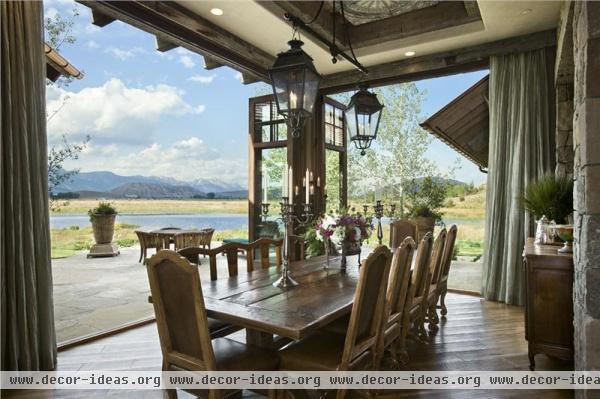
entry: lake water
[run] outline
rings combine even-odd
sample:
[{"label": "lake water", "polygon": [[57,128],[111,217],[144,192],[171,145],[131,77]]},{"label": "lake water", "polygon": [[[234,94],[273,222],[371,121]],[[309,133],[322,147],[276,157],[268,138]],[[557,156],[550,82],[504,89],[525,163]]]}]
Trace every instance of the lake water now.
[{"label": "lake water", "polygon": [[[152,214],[146,215],[134,215],[120,214],[117,218],[117,223],[123,223],[134,224],[146,228],[178,227],[183,228],[213,228],[217,230],[248,229],[248,216],[244,214],[195,214],[167,215]],[[85,227],[90,226],[89,217],[86,215],[54,215],[50,217],[50,225],[52,229],[67,228],[71,226]],[[466,224],[481,225],[485,222],[482,220],[444,220],[447,226],[454,224]],[[383,218],[381,223],[388,223],[387,218]]]}]

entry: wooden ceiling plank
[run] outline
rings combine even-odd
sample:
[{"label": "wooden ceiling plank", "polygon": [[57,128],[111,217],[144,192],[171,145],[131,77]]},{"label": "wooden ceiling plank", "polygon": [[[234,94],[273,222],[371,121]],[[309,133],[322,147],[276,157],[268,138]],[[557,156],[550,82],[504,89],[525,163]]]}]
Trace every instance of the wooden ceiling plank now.
[{"label": "wooden ceiling plank", "polygon": [[103,27],[115,21],[116,19],[105,14],[97,10],[93,9],[92,10],[92,24],[93,24],[99,27]]},{"label": "wooden ceiling plank", "polygon": [[100,1],[78,0],[78,2],[87,6],[92,9],[129,24],[157,36],[161,36],[172,43],[197,53],[210,56],[223,65],[229,66],[254,78],[264,81],[268,81],[267,70],[274,61],[274,57],[186,9],[174,3],[149,1],[145,2],[129,1]]},{"label": "wooden ceiling plank", "polygon": [[349,30],[352,45],[356,49],[374,45],[380,43],[396,40],[453,27],[479,21],[482,21],[479,15],[469,15],[466,10],[462,2],[456,2],[448,1],[446,2],[441,2],[435,6],[419,9],[411,12],[380,20],[355,26]]},{"label": "wooden ceiling plank", "polygon": [[556,44],[556,34],[554,29],[535,33],[440,53],[371,66],[367,66],[369,73],[364,79],[361,73],[353,70],[326,75],[321,84],[322,94],[330,94],[342,92],[354,89],[359,81],[363,81],[373,87],[448,75],[458,73],[484,69],[489,66],[489,57],[493,55],[501,55],[526,51],[553,46]]},{"label": "wooden ceiling plank", "polygon": [[469,16],[480,16],[480,11],[476,0],[466,0],[468,1],[464,1],[464,7],[466,11]]},{"label": "wooden ceiling plank", "polygon": [[242,74],[242,82],[245,86],[246,85],[258,82],[259,80],[250,75],[243,73]]}]

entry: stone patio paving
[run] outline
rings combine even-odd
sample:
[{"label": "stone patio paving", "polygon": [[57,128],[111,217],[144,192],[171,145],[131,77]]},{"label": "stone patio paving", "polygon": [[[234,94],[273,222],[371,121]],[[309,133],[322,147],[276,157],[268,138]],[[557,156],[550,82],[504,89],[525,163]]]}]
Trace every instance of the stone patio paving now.
[{"label": "stone patio paving", "polygon": [[[149,287],[145,267],[138,263],[139,247],[121,248],[121,254],[116,257],[87,259],[85,251],[67,258],[53,260],[55,322],[58,342],[63,342],[71,339],[93,334],[154,315],[152,305],[147,302]],[[453,262],[449,282],[450,287],[466,290],[479,291],[481,278],[481,263],[467,262]],[[222,276],[226,271],[226,259],[219,256],[218,267]],[[208,267],[201,267],[201,278],[209,279]],[[240,260],[241,268],[245,267],[243,256]]]}]

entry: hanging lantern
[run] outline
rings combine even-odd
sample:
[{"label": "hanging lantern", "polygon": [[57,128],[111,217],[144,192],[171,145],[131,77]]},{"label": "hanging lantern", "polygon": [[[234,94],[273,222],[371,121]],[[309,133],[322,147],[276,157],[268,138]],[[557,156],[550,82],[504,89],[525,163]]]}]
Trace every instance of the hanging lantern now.
[{"label": "hanging lantern", "polygon": [[365,155],[367,150],[371,145],[372,141],[376,139],[380,120],[381,112],[384,107],[379,101],[375,93],[369,93],[367,85],[361,85],[358,92],[353,95],[348,105],[345,113],[346,123],[346,128],[351,141],[355,144],[356,148],[361,150],[361,155]]},{"label": "hanging lantern", "polygon": [[268,71],[277,105],[278,112],[287,122],[294,137],[298,138],[306,121],[312,115],[321,77],[314,66],[312,58],[302,50],[303,41],[298,40],[292,40],[288,42],[290,49],[285,52],[278,54],[277,58],[271,69]]}]

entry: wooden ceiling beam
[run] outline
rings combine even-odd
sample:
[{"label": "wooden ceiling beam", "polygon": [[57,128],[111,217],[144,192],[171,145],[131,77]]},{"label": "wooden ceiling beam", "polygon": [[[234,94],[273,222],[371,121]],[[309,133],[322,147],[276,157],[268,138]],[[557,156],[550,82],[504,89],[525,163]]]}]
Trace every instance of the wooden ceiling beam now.
[{"label": "wooden ceiling beam", "polygon": [[[424,8],[373,22],[352,26],[349,30],[352,46],[356,49],[371,46],[380,43],[392,41],[467,24],[482,21],[478,11],[469,16],[463,2],[449,1],[443,1],[434,6]],[[480,27],[483,31],[483,22]]]},{"label": "wooden ceiling beam", "polygon": [[210,70],[222,67],[224,65],[213,58],[207,55],[203,55],[203,66],[205,70]]},{"label": "wooden ceiling beam", "polygon": [[155,46],[157,51],[164,52],[169,51],[177,47],[179,47],[178,45],[169,40],[165,37],[161,35],[156,35],[155,38]]},{"label": "wooden ceiling beam", "polygon": [[152,1],[101,1],[77,0],[92,10],[122,21],[152,34],[172,43],[172,45],[180,46],[202,55],[207,55],[223,65],[229,66],[258,80],[268,81],[267,69],[273,64],[275,58],[269,54],[176,3],[172,2]]},{"label": "wooden ceiling beam", "polygon": [[[317,1],[287,1],[271,0],[269,1],[257,1],[258,4],[272,13],[281,19],[285,20],[284,14],[289,13],[299,18],[306,23],[312,21],[317,13],[321,3]],[[309,25],[315,32],[331,42],[333,41],[333,18],[331,12],[328,7],[324,7],[315,21]],[[344,33],[344,28],[341,17],[337,15],[335,24],[336,30],[336,42],[341,48],[347,46],[347,42]],[[327,50],[330,50],[322,43],[316,40],[316,44]]]},{"label": "wooden ceiling beam", "polygon": [[556,42],[556,30],[549,30],[540,32],[482,44],[451,51],[371,66],[367,66],[369,73],[364,79],[361,73],[353,70],[326,75],[321,83],[321,94],[332,94],[356,89],[357,82],[362,81],[372,86],[381,86],[442,76],[484,69],[489,66],[489,57],[493,55],[501,55],[527,51],[554,46]]},{"label": "wooden ceiling beam", "polygon": [[245,86],[246,85],[258,82],[259,80],[247,74],[242,73],[242,82]]},{"label": "wooden ceiling beam", "polygon": [[115,21],[116,19],[105,14],[100,12],[100,11],[92,9],[92,24],[93,24],[99,27],[103,27]]}]

